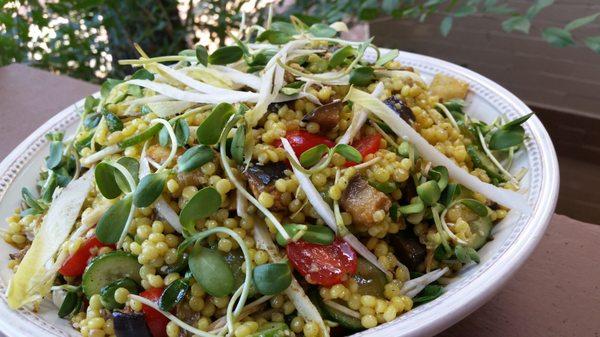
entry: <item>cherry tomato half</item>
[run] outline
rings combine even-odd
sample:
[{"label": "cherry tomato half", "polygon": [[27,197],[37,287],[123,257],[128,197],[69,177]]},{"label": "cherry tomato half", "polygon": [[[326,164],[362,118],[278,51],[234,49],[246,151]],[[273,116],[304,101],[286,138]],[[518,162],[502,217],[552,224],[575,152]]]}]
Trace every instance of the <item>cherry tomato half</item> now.
[{"label": "cherry tomato half", "polygon": [[[368,155],[377,152],[380,148],[382,137],[380,134],[375,134],[363,138],[356,140],[358,141],[353,142],[353,146],[362,154],[363,160]],[[345,167],[350,167],[355,165],[358,163],[352,162],[346,162]]]},{"label": "cherry tomato half", "polygon": [[[310,133],[304,130],[288,131],[285,137],[288,141],[293,149],[295,153],[298,157],[305,151],[315,146],[320,144],[324,144],[329,147],[335,146],[335,143],[326,137],[319,135]],[[278,138],[273,144],[273,146],[278,147],[282,147],[281,141]]]},{"label": "cherry tomato half", "polygon": [[[145,319],[148,326],[153,337],[168,337],[166,330],[166,327],[170,320],[162,314],[156,310],[146,305],[142,305],[142,310],[145,316]],[[154,302],[158,302],[164,290],[163,288],[150,288],[141,293],[139,295]]]},{"label": "cherry tomato half", "polygon": [[[93,237],[88,238],[76,252],[67,259],[59,270],[59,273],[64,276],[76,277],[82,275],[89,261],[94,255],[94,250],[107,246],[96,238],[96,236],[91,236]],[[109,246],[114,247],[114,244]]]},{"label": "cherry tomato half", "polygon": [[348,277],[356,272],[358,259],[356,253],[348,243],[337,237],[334,242],[329,245],[323,245],[306,242],[302,240],[288,243],[286,247],[287,255],[293,267],[304,276],[308,283],[326,286],[332,286],[344,282]]}]

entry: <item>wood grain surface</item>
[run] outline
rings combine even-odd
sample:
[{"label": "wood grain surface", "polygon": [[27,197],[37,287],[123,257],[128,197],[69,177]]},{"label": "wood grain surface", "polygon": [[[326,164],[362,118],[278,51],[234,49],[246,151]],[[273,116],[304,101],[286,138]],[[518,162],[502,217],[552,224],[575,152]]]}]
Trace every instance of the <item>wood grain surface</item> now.
[{"label": "wood grain surface", "polygon": [[[554,215],[547,232],[532,256],[499,293],[489,302],[454,326],[439,335],[445,337],[485,336],[490,337],[540,337],[585,336],[600,337],[600,255],[597,250],[600,245],[600,226],[580,222],[561,215]],[[0,69],[0,159],[7,154],[31,132],[56,113],[86,95],[98,90],[98,86],[20,65],[11,65]]]}]

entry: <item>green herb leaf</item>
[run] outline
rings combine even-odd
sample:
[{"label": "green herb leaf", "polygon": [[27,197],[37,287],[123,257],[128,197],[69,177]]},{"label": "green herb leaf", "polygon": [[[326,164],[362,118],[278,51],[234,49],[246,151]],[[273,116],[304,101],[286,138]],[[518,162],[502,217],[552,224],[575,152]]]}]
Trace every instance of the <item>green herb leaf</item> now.
[{"label": "green herb leaf", "polygon": [[428,181],[422,184],[417,187],[417,193],[422,201],[429,206],[434,205],[439,199],[441,195],[441,191],[437,182],[432,180],[433,181]]},{"label": "green herb leaf", "polygon": [[449,178],[449,174],[447,168],[443,166],[437,166],[429,170],[428,175],[430,179],[435,180],[438,184],[440,190],[443,191],[446,187],[448,184]]},{"label": "green herb leaf", "polygon": [[336,30],[323,23],[316,23],[311,26],[307,31],[315,37],[318,37],[331,38],[335,36],[336,36],[337,32]]},{"label": "green herb leaf", "polygon": [[123,124],[119,117],[118,117],[112,113],[109,112],[103,115],[107,124],[106,124],[110,132],[121,131],[123,128]]},{"label": "green herb leaf", "polygon": [[154,80],[154,74],[153,74],[144,68],[141,68],[134,73],[131,78],[133,79],[137,79],[152,80],[150,81]]},{"label": "green herb leaf", "polygon": [[302,90],[302,86],[306,83],[302,81],[296,81],[285,85],[281,90],[282,93],[289,96],[297,94]]},{"label": "green herb leaf", "polygon": [[85,98],[84,105],[84,113],[88,114],[94,110],[99,102],[99,99],[97,99],[92,96],[88,96]]},{"label": "green herb leaf", "polygon": [[[117,160],[117,162],[126,168],[131,175],[136,185],[139,181],[139,162],[135,159],[131,157],[122,157]],[[129,184],[127,180],[123,174],[119,170],[115,169],[115,175],[114,177],[117,184],[122,192],[127,193],[131,192]]]},{"label": "green herb leaf", "polygon": [[60,164],[62,160],[62,157],[63,145],[62,141],[52,141],[50,144],[50,148],[49,155],[46,159],[46,164],[47,168],[51,170],[57,168]]},{"label": "green herb leaf", "polygon": [[309,167],[314,165],[319,162],[319,161],[328,150],[328,147],[324,144],[319,144],[305,151],[301,154],[299,159],[300,163],[303,167]]},{"label": "green herb leaf", "polygon": [[109,199],[113,199],[121,195],[122,191],[119,185],[116,180],[117,171],[110,163],[102,162],[96,165],[94,172],[95,181],[98,189],[105,198]]},{"label": "green herb leaf", "polygon": [[203,145],[198,145],[189,149],[182,155],[178,159],[178,171],[183,172],[188,172],[198,168],[214,159],[214,153],[210,147]]},{"label": "green herb leaf", "polygon": [[520,145],[523,143],[525,135],[525,131],[522,126],[517,125],[508,129],[501,128],[493,132],[490,139],[489,144],[489,148],[492,150],[505,150],[511,147]]},{"label": "green herb leaf", "polygon": [[487,207],[482,203],[476,200],[472,199],[462,199],[461,203],[466,206],[480,217],[484,217],[488,215],[489,211]]},{"label": "green herb leaf", "polygon": [[429,302],[437,298],[443,294],[443,287],[439,285],[430,284],[425,287],[417,296],[413,298],[413,303],[421,304]]},{"label": "green herb leaf", "polygon": [[132,207],[132,203],[133,199],[131,195],[127,195],[109,208],[100,219],[96,227],[96,235],[99,241],[106,244],[114,244],[118,242],[123,231],[127,224],[130,211]]},{"label": "green herb leaf", "polygon": [[342,64],[346,59],[347,58],[352,56],[355,55],[355,51],[353,47],[349,45],[347,45],[335,51],[332,55],[329,61],[328,68],[332,69]]},{"label": "green herb leaf", "polygon": [[127,94],[131,96],[137,97],[141,97],[143,96],[143,92],[141,87],[136,85],[129,84],[128,86],[127,84]]},{"label": "green herb leaf", "polygon": [[21,195],[23,200],[26,204],[38,214],[43,212],[45,208],[37,201],[28,189],[24,187],[24,188],[21,189]]},{"label": "green herb leaf", "polygon": [[216,212],[222,203],[221,196],[217,190],[211,187],[205,187],[194,195],[183,208],[179,216],[179,218],[184,228],[190,233],[195,232],[195,223],[196,221],[207,217]]},{"label": "green herb leaf", "polygon": [[522,124],[528,120],[534,113],[533,112],[515,119],[503,125],[502,126],[503,129],[508,129]]},{"label": "green herb leaf", "polygon": [[219,252],[203,247],[197,243],[192,250],[188,263],[193,276],[200,285],[210,296],[221,297],[231,294],[234,289],[234,276],[228,264],[223,256]]},{"label": "green herb leaf", "polygon": [[574,20],[567,24],[564,28],[567,31],[571,31],[582,27],[591,23],[597,19],[600,15],[600,13],[596,13],[591,15]]},{"label": "green herb leaf", "polygon": [[366,86],[370,84],[375,78],[374,72],[373,68],[367,66],[364,66],[353,69],[350,73],[349,83],[354,85],[361,86]]},{"label": "green herb leaf", "polygon": [[271,30],[279,31],[285,33],[289,35],[293,35],[297,33],[296,29],[291,23],[283,21],[276,21],[272,23],[270,27]]},{"label": "green herb leaf", "polygon": [[58,314],[59,318],[64,318],[70,315],[79,310],[82,301],[81,296],[78,292],[74,291],[67,291],[64,300],[59,309]]},{"label": "green herb leaf", "polygon": [[532,6],[528,9],[525,16],[530,20],[532,19],[537,15],[545,8],[553,4],[554,0],[535,0],[535,1]]},{"label": "green herb leaf", "polygon": [[[190,133],[189,126],[188,122],[184,119],[177,119],[174,124],[173,128],[177,141],[177,145],[181,147],[185,146],[189,137]],[[170,143],[170,137],[169,133],[166,128],[162,128],[159,134],[159,144],[164,147]]]},{"label": "green herb leaf", "polygon": [[164,188],[167,179],[167,175],[162,173],[153,173],[145,176],[141,179],[134,193],[133,198],[133,202],[135,206],[141,208],[150,206],[155,200],[159,198]]},{"label": "green herb leaf", "polygon": [[163,292],[159,300],[158,304],[161,310],[166,311],[170,311],[183,299],[190,288],[189,281],[185,279],[177,279],[167,286],[167,287]]},{"label": "green herb leaf", "polygon": [[346,144],[339,144],[334,147],[334,152],[339,154],[345,158],[347,160],[351,162],[357,163],[361,163],[363,159],[361,154],[357,149],[350,145]]},{"label": "green herb leaf", "polygon": [[95,113],[90,115],[85,118],[83,122],[83,126],[88,130],[95,128],[100,122],[103,116],[99,113]]},{"label": "green herb leaf", "polygon": [[244,162],[245,145],[246,131],[246,126],[243,124],[238,127],[233,138],[231,146],[231,153],[232,157],[237,164],[240,165]]},{"label": "green herb leaf", "polygon": [[287,263],[270,263],[256,266],[253,271],[253,276],[254,284],[259,292],[264,295],[274,295],[282,292],[290,286],[292,279],[291,269]]},{"label": "green herb leaf", "polygon": [[218,49],[214,52],[208,57],[208,61],[210,64],[221,65],[226,65],[237,61],[241,59],[243,55],[243,52],[241,48],[237,46],[226,46]]},{"label": "green herb leaf", "polygon": [[261,42],[264,41],[268,41],[269,43],[277,45],[284,44],[290,41],[292,37],[288,34],[284,32],[280,31],[272,30],[265,30],[257,37],[257,41]]},{"label": "green herb leaf", "polygon": [[542,33],[542,37],[549,43],[553,46],[558,47],[564,47],[576,44],[570,32],[566,30],[560,28],[554,27],[550,27],[545,29],[544,29]]},{"label": "green herb leaf", "polygon": [[399,208],[400,213],[407,215],[412,214],[417,214],[422,212],[425,210],[425,206],[423,202],[420,198],[416,198],[416,200],[410,204],[409,205],[401,206]]},{"label": "green herb leaf", "polygon": [[251,61],[248,65],[251,66],[265,66],[269,61],[276,53],[276,51],[272,49],[263,49],[254,54]]},{"label": "green herb leaf", "polygon": [[455,255],[458,261],[464,264],[466,264],[472,261],[476,263],[480,263],[480,258],[476,250],[470,247],[466,247],[461,245],[459,245],[455,247]]},{"label": "green herb leaf", "polygon": [[228,120],[235,112],[235,108],[230,103],[221,103],[214,107],[210,115],[199,126],[196,133],[198,142],[205,145],[213,145],[217,143],[220,137],[224,127]]},{"label": "green herb leaf", "polygon": [[378,190],[384,193],[389,194],[395,191],[397,188],[396,184],[392,181],[388,181],[383,183],[374,181],[372,181],[368,183]]},{"label": "green herb leaf", "polygon": [[209,58],[207,49],[203,46],[199,44],[198,44],[195,49],[195,55],[199,63],[203,65],[203,66],[207,66],[208,64],[208,60]]},{"label": "green herb leaf", "polygon": [[442,198],[442,203],[446,206],[450,205],[454,200],[461,192],[461,188],[459,184],[453,183],[449,183],[447,187],[444,191],[444,194]]},{"label": "green herb leaf", "polygon": [[[305,232],[302,234],[301,239],[307,242],[324,245],[328,245],[332,243],[335,238],[335,234],[329,227],[320,225],[291,224],[287,224],[283,226],[290,237],[294,237],[302,230]],[[287,242],[280,233],[276,233],[276,239],[277,243],[282,246],[286,246]]]},{"label": "green herb leaf", "polygon": [[119,143],[119,147],[123,149],[128,147],[133,146],[146,141],[150,139],[160,132],[161,128],[162,128],[162,124],[156,124],[151,127],[140,133],[130,137],[126,139]]},{"label": "green herb leaf", "polygon": [[110,94],[110,92],[114,87],[123,82],[123,80],[117,79],[108,78],[102,85],[101,87],[101,91],[100,92],[102,97],[105,98]]}]

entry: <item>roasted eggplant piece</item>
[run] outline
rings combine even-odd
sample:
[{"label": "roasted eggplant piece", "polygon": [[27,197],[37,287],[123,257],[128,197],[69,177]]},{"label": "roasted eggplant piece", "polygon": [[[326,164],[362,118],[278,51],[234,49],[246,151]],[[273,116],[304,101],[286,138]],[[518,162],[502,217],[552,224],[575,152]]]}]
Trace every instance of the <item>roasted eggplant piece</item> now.
[{"label": "roasted eggplant piece", "polygon": [[270,208],[275,211],[284,210],[288,208],[281,204],[280,192],[274,186],[276,180],[285,177],[284,171],[287,169],[287,165],[281,161],[276,163],[270,163],[263,165],[252,164],[244,173],[248,181],[251,190],[255,197],[259,196],[261,192],[265,191],[273,195],[275,202],[276,203]]},{"label": "roasted eggplant piece", "polygon": [[145,318],[143,313],[128,313],[116,311],[112,313],[113,318],[115,335],[118,337],[153,337],[146,323]]},{"label": "roasted eggplant piece", "polygon": [[427,252],[425,246],[420,243],[418,238],[413,233],[411,228],[398,232],[397,234],[389,235],[389,241],[394,250],[394,252],[399,261],[412,271],[416,270],[420,264],[424,262]]},{"label": "roasted eggplant piece", "polygon": [[340,100],[336,100],[336,101],[320,106],[316,108],[311,112],[303,117],[302,121],[307,123],[312,122],[319,124],[321,132],[325,132],[329,131],[338,125],[340,118],[340,114],[343,109],[343,104]]},{"label": "roasted eggplant piece", "polygon": [[415,118],[414,114],[412,111],[398,95],[393,95],[385,100],[384,103],[397,113],[400,117],[408,123],[414,122]]},{"label": "roasted eggplant piece", "polygon": [[352,218],[353,224],[357,226],[363,226],[370,227],[376,223],[372,215],[377,211],[382,210],[387,213],[391,205],[391,201],[387,195],[370,185],[367,180],[356,174],[350,181],[340,200],[340,204],[345,211],[351,214]]}]

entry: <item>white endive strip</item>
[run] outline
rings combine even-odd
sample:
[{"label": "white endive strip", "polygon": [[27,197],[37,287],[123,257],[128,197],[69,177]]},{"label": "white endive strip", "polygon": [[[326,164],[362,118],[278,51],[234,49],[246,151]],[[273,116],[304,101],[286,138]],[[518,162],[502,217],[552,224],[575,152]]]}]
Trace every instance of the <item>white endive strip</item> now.
[{"label": "white endive strip", "polygon": [[248,215],[247,211],[248,205],[247,199],[243,196],[243,194],[237,191],[236,192],[236,211],[238,216],[242,218],[246,218]]},{"label": "white endive strip", "polygon": [[105,147],[105,148],[101,150],[86,157],[80,159],[80,164],[85,167],[89,167],[93,164],[101,160],[110,155],[115,154],[123,150],[117,145],[113,145],[111,146]]},{"label": "white endive strip", "polygon": [[339,32],[348,32],[349,30],[347,26],[344,22],[340,21],[338,21],[331,24],[330,23],[330,27]]},{"label": "white endive strip", "polygon": [[251,88],[256,90],[260,89],[261,83],[261,77],[251,74],[245,73],[236,69],[229,67],[217,65],[210,65],[210,69],[212,68],[219,71],[219,72],[223,73],[230,79],[234,82],[245,85]]},{"label": "white endive strip", "polygon": [[[154,206],[159,216],[169,223],[173,229],[179,233],[183,233],[183,228],[180,222],[179,218],[177,214],[170,206],[161,195],[155,202]],[[140,161],[139,178],[141,179],[145,176],[151,173],[148,160],[143,152]]]},{"label": "white endive strip", "polygon": [[6,295],[8,305],[13,309],[17,309],[27,304],[40,299],[49,294],[56,272],[53,268],[48,269],[47,264],[54,265],[54,258],[71,231],[80,213],[82,206],[93,186],[93,170],[89,170],[81,177],[70,182],[54,199],[30,247],[20,263],[16,272],[9,283]]},{"label": "white endive strip", "polygon": [[[350,144],[355,136],[360,130],[366,121],[368,116],[368,110],[358,107],[354,107],[354,113],[353,118],[350,125],[340,139],[339,138],[338,144]],[[371,95],[379,97],[383,91],[384,87],[383,83],[379,82],[376,87],[373,91]]]},{"label": "white endive strip", "polygon": [[301,47],[307,43],[307,40],[295,40],[287,43],[271,58],[265,67],[265,72],[261,79],[262,82],[259,91],[259,97],[256,105],[250,111],[246,113],[245,117],[250,126],[254,126],[264,115],[267,111],[268,105],[274,101],[284,84],[284,77],[285,71],[282,67],[278,65],[278,62],[285,64],[287,57],[287,53]]},{"label": "white endive strip", "polygon": [[[307,175],[296,168],[296,164],[291,166],[297,179],[307,198],[315,210],[328,226],[335,231],[337,231],[337,227],[334,214],[331,208],[324,200]],[[390,272],[380,264],[376,256],[352,234],[349,233],[343,236],[343,239],[355,249],[357,253],[366,259],[383,272],[389,276]],[[298,160],[292,148],[287,139],[281,138],[282,145],[292,160],[298,163]]]},{"label": "white endive strip", "polygon": [[161,64],[157,64],[158,69],[159,69],[168,75],[172,78],[184,84],[189,87],[202,93],[213,94],[222,94],[237,95],[240,91],[222,88],[210,85],[197,80],[187,75],[181,71],[176,70],[172,68]]},{"label": "white endive strip", "polygon": [[231,94],[205,94],[186,91],[177,88],[163,83],[159,83],[147,80],[132,80],[127,82],[128,83],[138,85],[142,87],[150,89],[165,96],[182,101],[199,103],[216,104],[226,102],[224,103],[257,102],[259,94],[255,93],[238,91],[235,95]]},{"label": "white endive strip", "polygon": [[180,114],[181,113],[195,104],[196,103],[181,101],[161,101],[157,102],[147,103],[148,108],[150,108],[158,117],[165,118]]},{"label": "white endive strip", "polygon": [[411,298],[415,297],[419,293],[428,285],[441,277],[449,270],[447,266],[445,268],[432,271],[417,278],[405,282],[400,292],[405,295]]},{"label": "white endive strip", "polygon": [[[292,302],[300,315],[307,321],[313,321],[319,326],[325,337],[329,337],[329,331],[318,310],[308,297],[296,279],[292,275],[292,283],[285,291],[285,293]],[[256,224],[254,228],[254,238],[256,242],[256,246],[261,249],[266,251],[270,257],[275,262],[283,261],[277,248],[272,239],[271,235],[266,227],[262,224]]]},{"label": "white endive strip", "polygon": [[527,213],[531,212],[526,199],[522,194],[509,190],[500,188],[493,185],[483,182],[459,166],[453,161],[440,152],[426,140],[387,105],[377,98],[365,92],[352,87],[345,99],[364,107],[369,110],[389,126],[398,136],[403,137],[413,144],[422,156],[436,166],[440,165],[447,168],[452,179],[473,191],[480,193],[489,199],[511,209],[515,209]]},{"label": "white endive strip", "polygon": [[[326,73],[322,73],[322,75],[330,75],[330,78],[326,77],[320,78],[318,79],[318,83],[322,85],[348,85],[349,83],[349,75],[342,75],[340,76],[339,72],[330,72]],[[317,81],[317,79],[313,78],[309,78],[302,76],[301,76],[297,79],[305,82],[312,81]]]},{"label": "white endive strip", "polygon": [[162,95],[156,95],[152,96],[144,97],[141,98],[122,102],[119,104],[128,105],[128,106],[124,113],[125,116],[139,115],[139,113],[134,113],[134,110],[141,105],[149,103],[161,102],[170,100],[170,98]]}]

